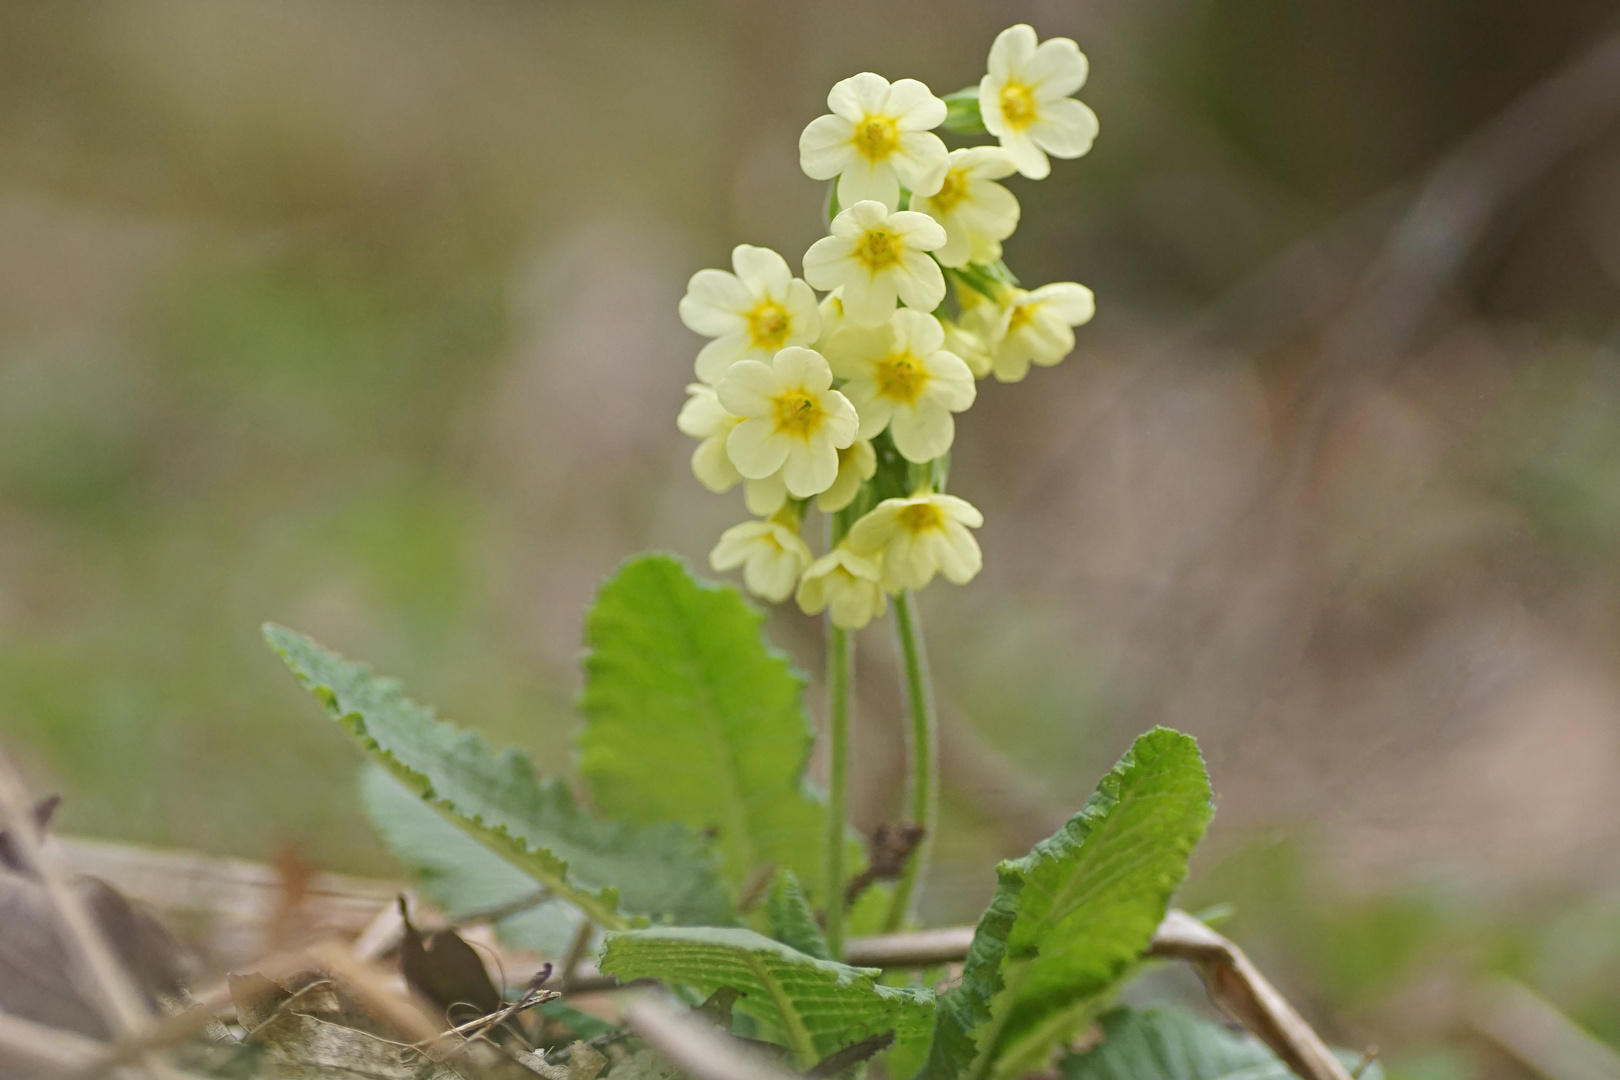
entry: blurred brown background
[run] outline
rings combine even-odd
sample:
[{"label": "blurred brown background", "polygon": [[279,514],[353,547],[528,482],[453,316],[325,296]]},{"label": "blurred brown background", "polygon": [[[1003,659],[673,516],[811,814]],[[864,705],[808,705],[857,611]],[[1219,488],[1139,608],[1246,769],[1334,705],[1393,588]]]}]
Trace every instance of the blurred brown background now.
[{"label": "blurred brown background", "polygon": [[[1088,2],[523,2],[64,0],[0,5],[0,732],[43,788],[63,791],[65,831],[259,857],[287,848],[334,870],[397,873],[357,813],[355,756],[259,643],[258,623],[281,620],[405,679],[415,696],[567,769],[583,605],[619,559],[654,546],[703,564],[718,530],[742,517],[741,496],[711,497],[690,477],[674,418],[698,343],[674,315],[687,276],[748,241],[797,257],[822,230],[823,187],[798,173],[795,141],[835,80],[866,68],[948,92],[977,81],[994,32],[1016,20],[1077,39],[1093,61],[1085,98],[1103,118],[1097,149],[1038,184],[1014,180],[1026,221],[1007,257],[1027,283],[1075,279],[1096,289],[1100,311],[1072,359],[1017,386],[988,385],[960,426],[952,488],[985,510],[986,573],[964,590],[936,584],[921,600],[945,719],[947,822],[927,907],[936,920],[970,919],[990,891],[992,859],[1020,852],[1074,807],[1137,731],[1166,722],[1203,740],[1221,807],[1187,902],[1235,901],[1229,926],[1339,1038],[1392,1046],[1396,1076],[1448,1080],[1516,1072],[1488,1047],[1454,1039],[1456,986],[1487,972],[1518,977],[1610,1042],[1620,1042],[1620,57],[1615,4],[1583,0],[1099,0]],[[901,787],[892,645],[882,627],[861,636],[860,817],[868,825],[890,813]],[[785,609],[771,631],[808,671],[819,667],[817,624]]]}]

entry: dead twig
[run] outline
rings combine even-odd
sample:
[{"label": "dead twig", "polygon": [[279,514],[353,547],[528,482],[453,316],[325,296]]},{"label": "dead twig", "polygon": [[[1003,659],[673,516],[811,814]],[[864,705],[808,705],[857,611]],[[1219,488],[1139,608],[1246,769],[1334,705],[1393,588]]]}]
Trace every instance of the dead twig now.
[{"label": "dead twig", "polygon": [[961,926],[851,939],[846,945],[844,961],[850,965],[894,969],[929,967],[941,964],[958,963],[964,960],[974,935],[974,927]]},{"label": "dead twig", "polygon": [[693,1080],[800,1080],[796,1075],[763,1056],[748,1050],[742,1043],[688,1012],[675,1010],[656,999],[649,997],[634,1002],[625,1013],[627,1027]]},{"label": "dead twig", "polygon": [[1237,946],[1185,912],[1171,910],[1155,934],[1147,955],[1185,960],[1199,968],[1214,1004],[1271,1048],[1301,1080],[1351,1080],[1350,1075],[1306,1021],[1265,978]]},{"label": "dead twig", "polygon": [[84,903],[71,886],[68,873],[50,852],[43,850],[34,814],[34,803],[10,759],[0,751],[0,815],[7,827],[11,854],[40,881],[59,919],[63,947],[75,958],[74,973],[80,995],[99,1011],[105,1024],[115,1037],[130,1037],[144,1027],[151,1015],[144,999],[130,979]]}]

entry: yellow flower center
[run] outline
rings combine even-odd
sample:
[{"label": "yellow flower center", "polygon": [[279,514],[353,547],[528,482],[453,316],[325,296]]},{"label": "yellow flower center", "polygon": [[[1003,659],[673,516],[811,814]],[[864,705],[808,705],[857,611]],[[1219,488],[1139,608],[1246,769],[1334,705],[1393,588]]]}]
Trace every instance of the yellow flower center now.
[{"label": "yellow flower center", "polygon": [[898,524],[913,535],[919,535],[926,531],[943,529],[947,521],[944,512],[931,502],[921,502],[909,505],[900,510],[897,516]]},{"label": "yellow flower center", "polygon": [[803,389],[798,389],[785,392],[773,399],[775,427],[776,434],[784,434],[808,441],[821,427],[826,415],[817,396]]},{"label": "yellow flower center", "polygon": [[893,400],[908,404],[914,403],[931,377],[921,360],[908,351],[886,357],[876,365],[875,380],[880,394]]},{"label": "yellow flower center", "polygon": [[899,132],[893,121],[889,117],[872,115],[865,118],[855,125],[853,140],[856,149],[865,157],[875,162],[887,158],[899,145]]},{"label": "yellow flower center", "polygon": [[788,312],[780,304],[766,298],[747,313],[750,338],[755,347],[775,352],[784,346],[791,328]]},{"label": "yellow flower center", "polygon": [[968,197],[969,181],[965,170],[954,169],[947,172],[940,191],[929,199],[932,204],[941,214],[947,214]]},{"label": "yellow flower center", "polygon": [[855,255],[870,272],[875,273],[899,263],[903,252],[903,243],[899,236],[884,229],[880,228],[867,231],[862,237],[855,250]]},{"label": "yellow flower center", "polygon": [[1011,309],[1007,331],[1009,335],[1031,324],[1034,320],[1037,308],[1041,305],[1035,303],[1016,304]]},{"label": "yellow flower center", "polygon": [[1006,122],[1014,128],[1019,129],[1026,127],[1037,118],[1037,108],[1032,88],[1024,84],[1010,81],[1002,90],[1000,96],[1001,111]]}]

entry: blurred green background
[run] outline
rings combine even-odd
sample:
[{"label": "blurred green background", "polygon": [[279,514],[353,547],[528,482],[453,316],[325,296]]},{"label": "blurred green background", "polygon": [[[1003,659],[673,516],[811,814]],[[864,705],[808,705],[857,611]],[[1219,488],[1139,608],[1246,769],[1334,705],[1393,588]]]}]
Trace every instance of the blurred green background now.
[{"label": "blurred green background", "polygon": [[[1201,737],[1221,807],[1187,902],[1237,904],[1229,929],[1336,1038],[1384,1046],[1398,1076],[1438,1080],[1525,1074],[1466,1023],[1466,987],[1490,972],[1521,979],[1610,1043],[1620,1043],[1620,135],[1602,85],[1582,98],[1580,137],[1554,154],[1508,138],[1475,178],[1535,159],[1434,280],[1414,332],[1375,356],[1381,294],[1359,288],[1434,165],[1616,28],[1614,4],[1583,0],[1100,0],[1077,2],[417,1],[62,0],[0,5],[0,734],[42,788],[64,792],[64,831],[263,858],[289,847],[327,869],[396,873],[356,811],[356,756],[259,642],[262,620],[285,622],[405,680],[415,696],[567,770],[583,605],[619,559],[656,546],[703,564],[716,534],[743,514],[740,496],[711,497],[691,478],[674,419],[699,341],[674,316],[687,276],[748,241],[797,257],[821,231],[825,189],[797,172],[796,138],[836,80],[861,70],[921,78],[941,94],[978,81],[993,34],[1016,20],[1077,39],[1093,61],[1085,98],[1103,118],[1097,149],[1038,185],[1014,180],[1025,214],[1007,257],[1027,283],[1076,279],[1096,289],[1100,311],[1071,360],[1018,386],[988,385],[960,425],[952,487],[985,510],[986,573],[965,590],[937,584],[922,600],[946,727],[946,818],[927,910],[939,921],[971,918],[993,887],[989,867],[1061,822],[1138,730],[1163,721]],[[868,827],[893,812],[902,788],[893,650],[881,626],[860,640],[859,818]],[[784,609],[771,633],[808,671],[818,668],[818,625]]]}]

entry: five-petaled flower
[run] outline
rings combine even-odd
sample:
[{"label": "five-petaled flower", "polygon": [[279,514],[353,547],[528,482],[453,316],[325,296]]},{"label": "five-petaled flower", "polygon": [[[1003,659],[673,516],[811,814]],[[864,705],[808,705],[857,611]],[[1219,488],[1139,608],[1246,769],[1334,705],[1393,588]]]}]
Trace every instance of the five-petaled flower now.
[{"label": "five-petaled flower", "polygon": [[846,541],[855,554],[878,558],[884,587],[891,591],[923,588],[937,571],[958,586],[971,580],[982,568],[982,553],[969,528],[978,528],[984,521],[979,511],[963,499],[943,494],[920,492],[912,497],[885,499],[853,525]]},{"label": "five-petaled flower", "polygon": [[1015,231],[1021,212],[1016,197],[997,181],[1017,171],[1011,155],[999,147],[983,146],[952,150],[948,169],[938,192],[925,198],[914,195],[909,208],[929,215],[944,226],[947,240],[934,255],[943,266],[957,268],[972,263],[989,264],[1001,259],[1001,242]]},{"label": "five-petaled flower", "polygon": [[872,559],[855,554],[847,545],[841,544],[826,555],[816,560],[805,571],[796,594],[797,603],[805,613],[814,615],[830,608],[830,617],[834,625],[844,630],[859,630],[885,611],[886,603],[878,564]]},{"label": "five-petaled flower", "polygon": [[796,514],[779,514],[768,520],[745,522],[725,531],[710,555],[711,567],[720,572],[743,566],[744,581],[749,591],[760,598],[779,603],[793,595],[801,573],[812,563],[812,553],[797,532]]},{"label": "five-petaled flower", "polygon": [[730,413],[745,418],[727,435],[727,453],[742,477],[762,480],[780,471],[787,492],[798,498],[808,498],[827,490],[835,481],[839,466],[838,450],[850,445],[857,437],[858,419],[855,409],[844,395],[832,388],[832,371],[821,354],[803,347],[782,348],[768,364],[749,359],[735,363],[716,389],[719,401]]},{"label": "five-petaled flower", "polygon": [[837,199],[845,207],[866,199],[881,202],[891,211],[898,208],[901,184],[917,195],[937,192],[946,171],[947,152],[943,141],[930,131],[945,120],[947,104],[932,94],[925,84],[910,78],[893,83],[869,71],[838,82],[827,97],[830,114],[815,119],[804,129],[799,141],[801,168],[810,178],[824,180],[838,176]]},{"label": "five-petaled flower", "polygon": [[1089,321],[1095,313],[1095,300],[1092,291],[1072,281],[1045,285],[1032,291],[1012,290],[1005,304],[992,351],[994,376],[1001,382],[1018,382],[1027,375],[1030,365],[1052,366],[1064,359],[1075,347],[1074,328]]},{"label": "five-petaled flower", "polygon": [[1070,97],[1086,82],[1089,62],[1073,40],[1057,37],[1038,44],[1035,30],[1023,23],[1002,31],[993,43],[988,60],[988,71],[979,85],[979,105],[985,128],[999,139],[1025,177],[1038,180],[1050,174],[1048,154],[1061,158],[1078,158],[1089,150],[1098,132],[1098,118],[1089,107]]},{"label": "five-petaled flower", "polygon": [[784,347],[814,344],[820,332],[820,317],[816,297],[805,281],[794,278],[786,261],[772,249],[739,244],[731,253],[735,273],[714,269],[699,270],[690,280],[678,310],[683,323],[696,333],[715,338],[699,352],[695,366],[697,377],[708,385],[718,384],[732,364],[743,359],[766,361]]},{"label": "five-petaled flower", "polygon": [[832,235],[816,241],[803,257],[806,281],[820,289],[839,289],[845,317],[856,325],[874,327],[886,322],[895,308],[896,297],[915,310],[933,311],[945,297],[945,282],[939,266],[927,253],[946,244],[945,228],[926,215],[912,211],[891,212],[880,202],[867,200],[856,203],[836,216],[830,227]]},{"label": "five-petaled flower", "polygon": [[860,437],[871,438],[889,429],[896,449],[910,462],[927,462],[944,454],[954,441],[954,413],[966,410],[975,401],[976,387],[972,372],[961,358],[943,349],[945,333],[937,318],[924,312],[903,309],[895,312],[890,321],[878,328],[848,327],[837,334],[828,349],[834,373],[846,381],[843,390],[860,415]]}]

